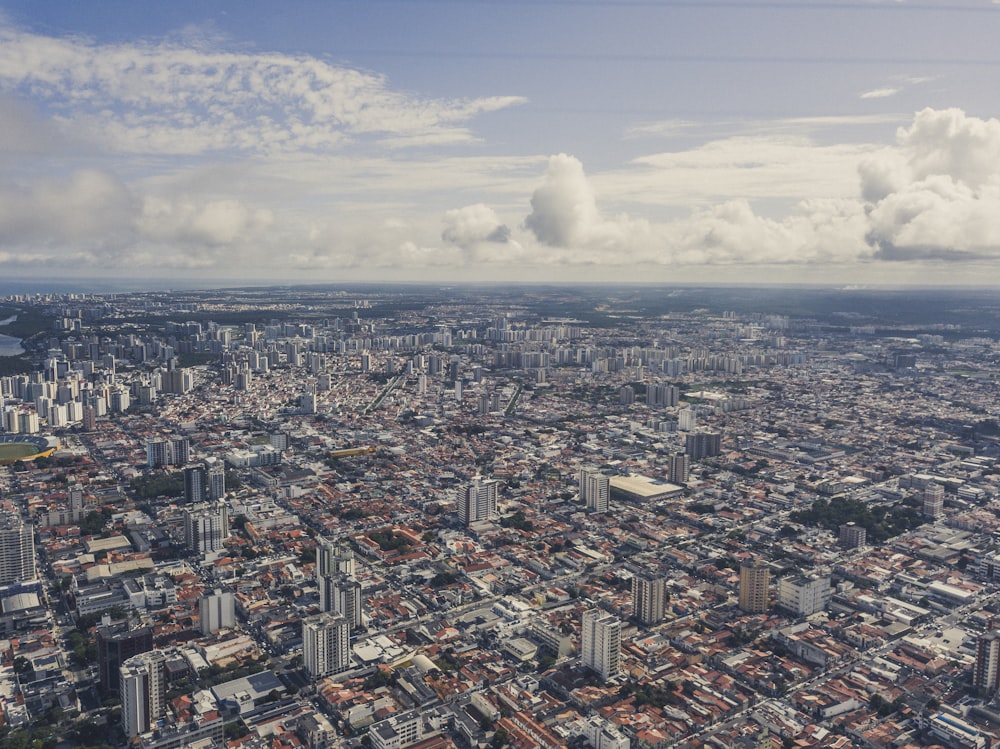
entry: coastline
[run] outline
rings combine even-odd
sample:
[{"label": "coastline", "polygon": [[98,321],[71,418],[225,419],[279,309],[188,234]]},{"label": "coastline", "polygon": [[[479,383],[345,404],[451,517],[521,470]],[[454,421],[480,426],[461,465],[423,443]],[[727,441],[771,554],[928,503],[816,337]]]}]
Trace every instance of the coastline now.
[{"label": "coastline", "polygon": [[[24,354],[26,350],[22,347],[22,339],[0,333],[0,357],[17,356]],[[0,321],[0,329],[4,326],[17,320],[16,314]]]},{"label": "coastline", "polygon": [[25,353],[25,349],[23,348],[21,339],[5,335],[0,333],[0,357],[4,357],[19,356]]}]

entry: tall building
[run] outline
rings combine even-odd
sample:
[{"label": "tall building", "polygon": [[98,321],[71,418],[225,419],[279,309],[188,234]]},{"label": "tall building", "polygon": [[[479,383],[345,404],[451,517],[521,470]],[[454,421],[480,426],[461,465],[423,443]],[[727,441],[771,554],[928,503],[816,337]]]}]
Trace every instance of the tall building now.
[{"label": "tall building", "polygon": [[592,609],[584,612],[582,619],[581,657],[583,666],[594,671],[605,681],[618,676],[620,669],[621,643],[621,622],[616,617],[599,609]]},{"label": "tall building", "polygon": [[19,514],[10,511],[0,512],[0,585],[5,585],[20,581],[36,580],[36,573],[33,528],[24,524]]},{"label": "tall building", "polygon": [[203,464],[189,464],[183,468],[184,486],[184,495],[187,502],[193,504],[200,504],[205,502],[208,498],[207,470]]},{"label": "tall building", "polygon": [[210,459],[207,463],[207,474],[208,498],[212,500],[222,500],[225,496],[226,491],[225,486],[225,465],[223,461],[216,459]]},{"label": "tall building", "polygon": [[361,586],[359,582],[344,573],[334,575],[323,575],[318,578],[321,611],[340,615],[344,617],[352,629],[362,626],[362,607]]},{"label": "tall building", "polygon": [[669,456],[668,461],[669,479],[671,483],[682,485],[687,483],[689,479],[690,469],[690,457],[685,453],[679,452]]},{"label": "tall building", "polygon": [[199,598],[199,629],[204,636],[222,629],[234,627],[236,622],[235,613],[235,597],[233,592],[217,588],[211,593],[207,593]]},{"label": "tall building", "polygon": [[190,446],[188,438],[172,438],[170,441],[171,463],[174,465],[184,465],[190,462]]},{"label": "tall building", "polygon": [[349,623],[343,616],[329,613],[323,613],[302,620],[303,635],[303,659],[305,667],[313,678],[320,678],[346,670],[350,667]]},{"label": "tall building", "polygon": [[221,550],[224,546],[224,542],[229,536],[229,523],[228,508],[224,505],[216,503],[211,505],[203,504],[185,508],[184,513],[185,543],[193,552],[200,554]]},{"label": "tall building", "polygon": [[856,525],[854,522],[849,522],[839,526],[839,545],[847,549],[863,547],[866,543],[867,532],[865,527]]},{"label": "tall building", "polygon": [[1000,687],[1000,631],[992,631],[978,637],[977,643],[976,658],[973,675],[973,686],[991,693],[996,692]]},{"label": "tall building", "polygon": [[741,564],[740,571],[739,608],[748,613],[762,613],[768,610],[768,599],[770,576],[770,571],[764,562],[758,559],[748,559]]},{"label": "tall building", "polygon": [[487,520],[496,519],[498,515],[498,482],[494,480],[482,480],[478,478],[459,491],[458,506],[459,518],[466,525]]},{"label": "tall building", "polygon": [[694,430],[697,425],[697,415],[693,408],[686,408],[678,411],[678,422],[677,427],[679,431],[689,432]]},{"label": "tall building", "polygon": [[148,467],[153,468],[169,465],[172,461],[169,441],[165,440],[149,440],[146,445],[147,453],[147,463]]},{"label": "tall building", "polygon": [[781,607],[801,617],[806,617],[824,610],[828,607],[831,599],[831,582],[829,576],[796,576],[783,576],[778,587],[778,602]]},{"label": "tall building", "polygon": [[606,513],[609,507],[610,487],[610,478],[594,468],[583,468],[579,473],[579,493],[589,512]]},{"label": "tall building", "polygon": [[649,382],[646,387],[646,401],[648,406],[653,407],[676,407],[679,402],[679,389],[675,386],[662,382]]},{"label": "tall building", "polygon": [[353,576],[355,571],[354,552],[348,544],[335,542],[322,536],[317,539],[317,553],[315,570],[317,579],[321,576],[332,576],[340,574]]},{"label": "tall building", "polygon": [[695,461],[705,458],[718,456],[721,452],[721,434],[717,432],[694,432],[686,435],[685,440],[685,453],[689,456],[690,460]]},{"label": "tall building", "polygon": [[166,658],[162,651],[154,650],[131,657],[123,663],[120,669],[119,695],[122,710],[121,721],[126,737],[133,738],[151,730],[158,719],[166,715]]},{"label": "tall building", "polygon": [[633,608],[634,616],[641,622],[648,625],[657,623],[663,620],[665,610],[666,590],[665,579],[661,576],[645,572],[633,575],[632,584]]},{"label": "tall building", "polygon": [[923,492],[923,512],[924,516],[935,519],[942,516],[944,504],[944,487],[940,484],[931,481],[925,488]]},{"label": "tall building", "polygon": [[84,432],[92,432],[96,430],[96,411],[94,407],[85,404],[82,409],[82,422],[81,427]]},{"label": "tall building", "polygon": [[163,392],[173,394],[184,394],[189,392],[192,388],[194,383],[191,370],[184,368],[179,369],[169,370],[162,372],[161,387]]},{"label": "tall building", "polygon": [[187,438],[173,438],[168,440],[164,439],[152,440],[147,441],[147,465],[153,468],[170,465],[184,465],[190,461],[190,446]]},{"label": "tall building", "polygon": [[128,622],[111,623],[109,616],[96,628],[96,641],[100,691],[104,694],[118,694],[120,683],[120,666],[131,657],[153,650],[152,630],[148,627],[129,629]]}]

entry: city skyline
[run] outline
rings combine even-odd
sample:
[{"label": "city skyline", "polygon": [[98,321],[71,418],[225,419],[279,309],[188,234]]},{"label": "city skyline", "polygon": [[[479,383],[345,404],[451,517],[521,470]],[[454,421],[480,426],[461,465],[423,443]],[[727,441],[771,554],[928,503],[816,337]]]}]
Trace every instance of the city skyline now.
[{"label": "city skyline", "polygon": [[375,281],[516,281],[734,283],[984,284],[996,277],[1000,229],[1000,105],[993,85],[1000,7],[995,3],[793,2],[380,2],[313,4],[174,3],[140,9],[124,2],[84,8],[65,2],[37,4],[12,0],[0,3],[0,166],[0,272],[7,278],[152,279],[181,286],[212,278],[247,283]]}]

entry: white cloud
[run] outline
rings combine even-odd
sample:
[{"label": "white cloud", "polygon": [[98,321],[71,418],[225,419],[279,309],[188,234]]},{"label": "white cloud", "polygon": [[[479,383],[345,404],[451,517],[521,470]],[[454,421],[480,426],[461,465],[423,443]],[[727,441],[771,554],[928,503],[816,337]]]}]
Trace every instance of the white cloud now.
[{"label": "white cloud", "polygon": [[887,259],[942,257],[955,258],[1000,257],[1000,120],[972,118],[959,109],[936,110],[926,109],[917,113],[911,126],[898,130],[896,147],[878,153],[860,165],[863,197],[867,200],[870,219],[869,239]]},{"label": "white cloud", "polygon": [[531,202],[533,208],[524,225],[541,242],[554,249],[539,250],[539,260],[547,263],[620,265],[642,263],[665,265],[701,265],[751,263],[798,263],[854,260],[870,256],[873,251],[863,240],[867,224],[861,202],[848,199],[809,200],[800,203],[793,214],[781,221],[756,215],[747,200],[731,200],[697,211],[682,219],[656,224],[622,215],[606,220],[598,210],[597,197],[578,159],[562,154],[551,158],[544,184],[536,190]]},{"label": "white cloud", "polygon": [[633,163],[648,168],[638,173],[631,171],[599,179],[602,186],[615,177],[622,176],[621,191],[632,200],[643,203],[689,205],[693,202],[706,203],[737,198],[784,198],[796,201],[809,198],[854,197],[857,191],[857,165],[859,160],[876,149],[868,144],[819,145],[807,137],[785,134],[770,134],[757,136],[741,136],[712,141],[692,149],[654,154],[636,159]]},{"label": "white cloud", "polygon": [[137,226],[142,237],[161,243],[180,242],[213,245],[225,245],[266,229],[273,221],[273,214],[267,209],[249,209],[237,200],[231,199],[197,202],[189,199],[171,200],[155,197],[148,197],[144,200],[141,214],[137,221]]},{"label": "white cloud", "polygon": [[597,207],[595,194],[579,160],[565,153],[550,157],[543,185],[536,189],[531,199],[532,212],[525,220],[524,224],[541,243],[557,247],[578,248],[601,246],[612,249],[620,245],[623,228],[628,222],[627,217],[616,221],[607,221],[602,218]]},{"label": "white cloud", "polygon": [[510,229],[502,223],[495,211],[484,204],[480,203],[447,211],[444,217],[445,228],[442,233],[442,239],[465,249],[470,249],[481,243],[488,242],[506,244],[510,238]]},{"label": "white cloud", "polygon": [[134,199],[126,187],[113,174],[95,169],[82,169],[63,179],[42,179],[30,184],[0,184],[0,243],[7,247],[37,244],[50,245],[75,242],[114,244],[124,241],[135,207]]},{"label": "white cloud", "polygon": [[76,38],[58,39],[22,32],[8,26],[0,29],[0,87],[47,103],[61,125],[113,150],[127,153],[194,154],[215,151],[323,150],[335,147],[348,140],[369,135],[382,136],[397,146],[466,142],[474,139],[469,129],[459,126],[478,115],[524,103],[522,96],[495,96],[457,100],[426,99],[392,90],[385,77],[330,64],[309,56],[217,51],[175,43],[99,45]]},{"label": "white cloud", "polygon": [[887,98],[896,95],[900,90],[899,88],[891,87],[883,87],[867,91],[860,94],[860,99],[870,99]]}]

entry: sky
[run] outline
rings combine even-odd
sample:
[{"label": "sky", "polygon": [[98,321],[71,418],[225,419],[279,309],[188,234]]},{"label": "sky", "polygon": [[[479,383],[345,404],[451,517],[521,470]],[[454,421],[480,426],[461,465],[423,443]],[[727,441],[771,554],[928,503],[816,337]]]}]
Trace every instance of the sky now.
[{"label": "sky", "polygon": [[0,0],[0,279],[98,280],[139,279],[171,285],[370,282],[599,282],[881,285],[1000,285],[1000,0],[771,0],[283,0],[173,0],[169,2]]}]

